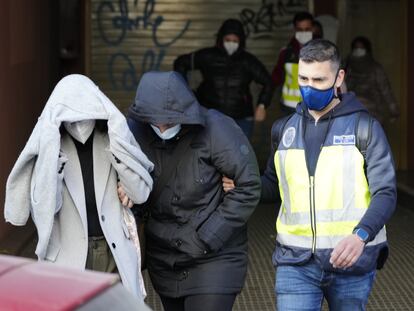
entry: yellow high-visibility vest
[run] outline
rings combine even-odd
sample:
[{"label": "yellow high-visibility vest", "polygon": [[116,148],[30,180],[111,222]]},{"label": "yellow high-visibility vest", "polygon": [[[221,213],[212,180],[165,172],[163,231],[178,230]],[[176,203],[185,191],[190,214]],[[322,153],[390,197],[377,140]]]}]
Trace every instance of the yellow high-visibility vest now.
[{"label": "yellow high-visibility vest", "polygon": [[283,104],[288,107],[295,108],[297,104],[301,101],[301,95],[298,82],[298,63],[285,63],[284,67],[285,73],[285,77],[283,86],[282,90],[282,94]]},{"label": "yellow high-visibility vest", "polygon": [[[334,248],[340,240],[351,234],[365,213],[370,204],[370,193],[364,170],[364,158],[354,143],[349,144],[349,140],[355,141],[355,135],[341,135],[338,144],[327,142],[321,150],[314,176],[309,176],[306,164],[304,145],[300,134],[301,124],[300,117],[288,122],[274,159],[274,163],[279,182],[279,189],[282,201],[276,225],[278,243],[284,245],[312,249],[313,253],[317,249],[325,249]],[[375,245],[386,241],[385,226],[368,245]]]}]

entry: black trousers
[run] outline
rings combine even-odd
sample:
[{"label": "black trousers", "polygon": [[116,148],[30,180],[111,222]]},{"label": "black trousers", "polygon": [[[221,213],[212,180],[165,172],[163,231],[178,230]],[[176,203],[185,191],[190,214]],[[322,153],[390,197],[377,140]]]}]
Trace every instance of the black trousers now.
[{"label": "black trousers", "polygon": [[160,296],[163,306],[165,311],[231,311],[237,294],[212,294],[210,295],[206,294],[204,295],[194,295],[176,298],[172,298],[163,296]]}]

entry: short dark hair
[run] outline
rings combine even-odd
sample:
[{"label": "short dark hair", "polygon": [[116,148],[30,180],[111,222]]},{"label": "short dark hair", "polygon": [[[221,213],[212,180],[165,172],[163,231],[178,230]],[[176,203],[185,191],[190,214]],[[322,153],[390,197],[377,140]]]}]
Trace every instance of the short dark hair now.
[{"label": "short dark hair", "polygon": [[338,69],[340,68],[341,62],[339,51],[336,45],[330,41],[325,39],[316,39],[310,41],[304,45],[300,51],[299,55],[299,59],[306,63],[319,62],[329,61]]},{"label": "short dark hair", "polygon": [[310,20],[312,23],[314,19],[313,16],[313,15],[308,12],[304,11],[305,12],[299,12],[294,15],[293,21],[292,21],[294,26],[296,26],[297,23],[304,20]]}]

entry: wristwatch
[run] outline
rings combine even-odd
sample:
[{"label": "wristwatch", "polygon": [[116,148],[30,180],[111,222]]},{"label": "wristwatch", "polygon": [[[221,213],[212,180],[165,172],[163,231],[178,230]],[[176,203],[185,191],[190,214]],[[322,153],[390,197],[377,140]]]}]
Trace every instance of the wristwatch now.
[{"label": "wristwatch", "polygon": [[353,233],[357,235],[362,242],[366,244],[368,241],[369,235],[367,231],[361,228],[358,228],[354,230]]}]

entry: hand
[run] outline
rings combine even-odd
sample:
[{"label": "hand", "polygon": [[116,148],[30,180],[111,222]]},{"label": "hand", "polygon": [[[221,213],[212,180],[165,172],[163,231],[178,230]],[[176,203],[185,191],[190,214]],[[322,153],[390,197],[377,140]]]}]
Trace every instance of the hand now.
[{"label": "hand", "polygon": [[235,187],[234,181],[231,179],[225,176],[222,177],[223,188],[224,192],[228,193],[227,192],[234,189]]},{"label": "hand", "polygon": [[120,182],[118,182],[118,186],[117,190],[119,199],[121,203],[124,207],[132,208],[134,204],[134,202],[130,199],[129,198],[123,188]]},{"label": "hand", "polygon": [[356,234],[352,234],[343,239],[339,242],[331,253],[330,262],[333,266],[335,268],[345,269],[351,267],[358,259],[361,255],[365,246],[365,243],[361,241],[361,240]]},{"label": "hand", "polygon": [[263,104],[259,104],[256,109],[255,114],[255,120],[256,122],[260,122],[264,121],[266,117],[266,113],[265,106]]}]

